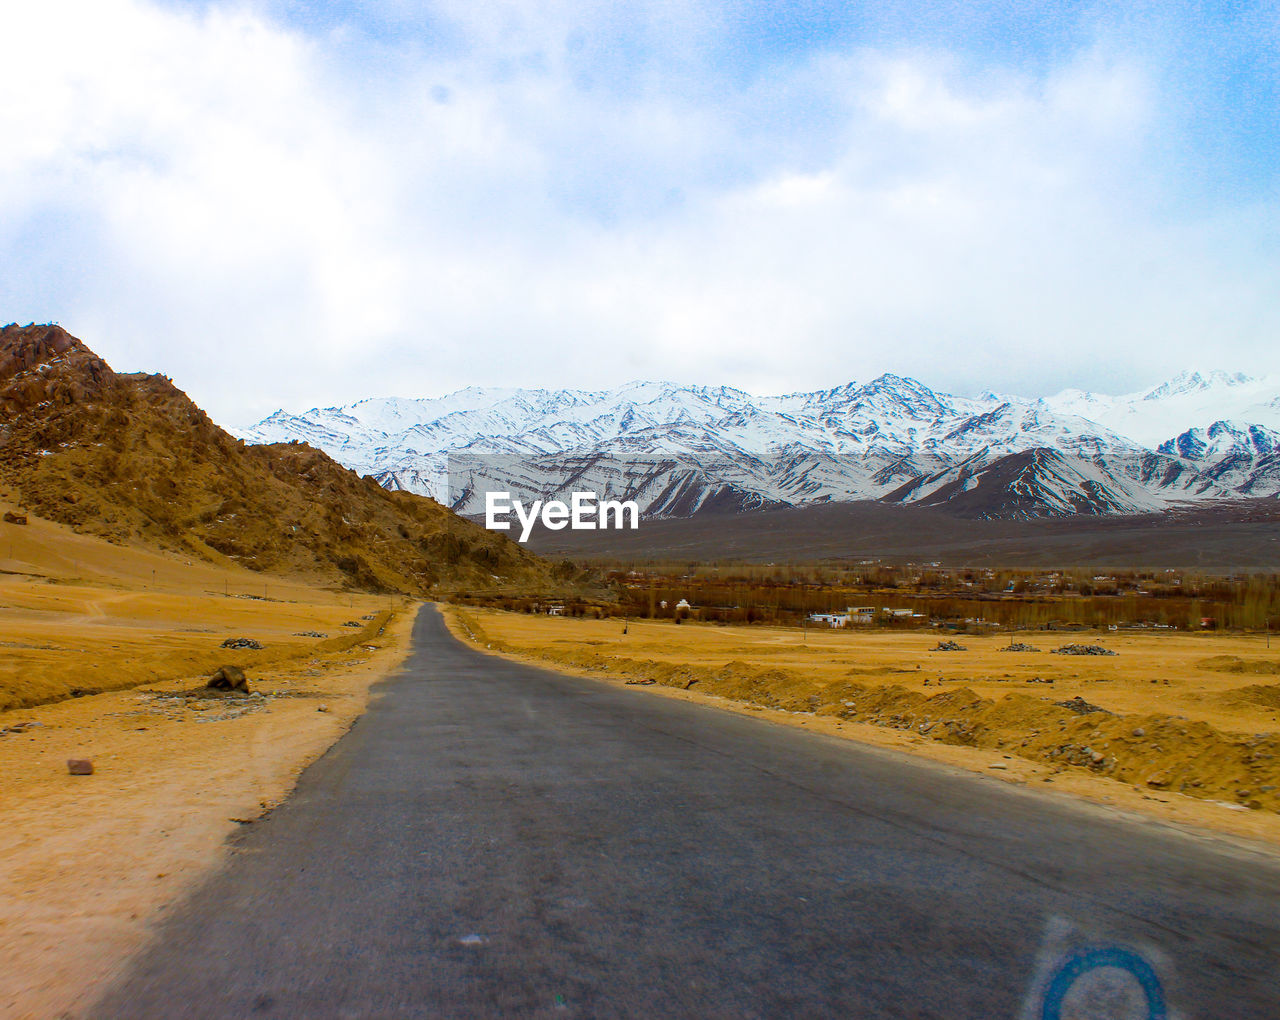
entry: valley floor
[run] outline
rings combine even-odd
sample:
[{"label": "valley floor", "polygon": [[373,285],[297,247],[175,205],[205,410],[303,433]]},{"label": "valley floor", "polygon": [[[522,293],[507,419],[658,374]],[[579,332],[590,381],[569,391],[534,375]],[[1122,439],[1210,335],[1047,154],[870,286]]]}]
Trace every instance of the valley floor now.
[{"label": "valley floor", "polygon": [[[162,912],[224,858],[226,836],[286,798],[301,770],[334,743],[363,711],[371,685],[398,665],[408,648],[413,614],[397,601],[330,590],[300,579],[275,578],[101,542],[34,518],[28,526],[4,524],[0,537],[0,901],[0,1016],[37,1018],[79,1015],[124,960],[144,945]],[[245,667],[252,694],[209,692],[204,685],[210,673],[224,663]],[[220,647],[225,638],[248,637],[265,646],[260,650]],[[68,775],[68,759],[91,759],[93,775]]]},{"label": "valley floor", "polygon": [[871,559],[891,564],[936,562],[949,567],[1057,569],[1079,565],[1110,569],[1191,570],[1213,574],[1280,571],[1280,500],[1258,499],[1236,503],[1185,508],[1154,514],[1077,515],[1026,519],[961,518],[940,509],[891,505],[877,502],[829,503],[745,513],[701,512],[690,517],[643,521],[637,530],[552,531],[536,526],[528,544],[531,550],[546,557],[628,564],[659,562],[777,563],[854,562]]},{"label": "valley floor", "polygon": [[[1267,650],[1262,636],[1150,633],[1020,633],[1013,637],[1037,651],[1004,651],[1010,636],[954,636],[964,650],[935,650],[944,634],[894,631],[831,631],[639,621],[599,620],[456,608],[448,613],[454,634],[496,654],[682,698],[705,701],[829,735],[887,746],[1048,791],[1059,791],[1164,820],[1280,846],[1280,648]],[[1101,644],[1118,654],[1105,656],[1052,654],[1053,650],[1070,643]]]}]

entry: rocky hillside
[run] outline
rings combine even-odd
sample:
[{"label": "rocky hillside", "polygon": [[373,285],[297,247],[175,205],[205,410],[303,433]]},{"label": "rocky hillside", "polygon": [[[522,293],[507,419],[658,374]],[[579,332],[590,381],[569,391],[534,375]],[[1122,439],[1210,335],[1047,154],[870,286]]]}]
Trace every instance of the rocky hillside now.
[{"label": "rocky hillside", "polygon": [[138,540],[216,561],[227,559],[257,570],[311,574],[371,590],[396,590],[418,594],[468,587],[549,588],[563,582],[547,564],[506,538],[460,518],[426,497],[387,490],[301,442],[250,446],[224,432],[165,376],[117,373],[75,337],[52,325],[0,328],[0,484],[30,512],[118,542]]}]

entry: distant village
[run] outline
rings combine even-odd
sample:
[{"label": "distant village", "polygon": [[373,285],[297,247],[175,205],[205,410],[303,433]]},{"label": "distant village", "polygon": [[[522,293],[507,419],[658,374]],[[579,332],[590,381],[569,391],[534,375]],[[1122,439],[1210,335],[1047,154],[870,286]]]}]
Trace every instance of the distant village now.
[{"label": "distant village", "polygon": [[630,566],[603,571],[603,580],[613,596],[549,601],[477,593],[470,601],[518,611],[560,616],[615,617],[726,625],[760,624],[842,630],[933,628],[941,630],[1256,630],[1280,628],[1280,614],[1275,613],[1280,577],[1261,574],[1212,577],[1174,570],[1103,573],[1080,570],[1004,570],[992,568],[946,568],[934,563],[897,566],[866,562],[852,565],[738,565],[702,564]]}]

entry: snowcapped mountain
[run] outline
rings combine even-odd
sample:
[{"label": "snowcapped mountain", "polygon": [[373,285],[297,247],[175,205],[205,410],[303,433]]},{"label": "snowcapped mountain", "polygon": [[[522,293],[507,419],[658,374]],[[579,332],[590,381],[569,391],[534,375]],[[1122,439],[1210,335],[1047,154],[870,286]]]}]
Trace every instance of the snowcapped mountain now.
[{"label": "snowcapped mountain", "polygon": [[635,499],[649,516],[685,516],[708,509],[738,510],[829,501],[876,500],[942,506],[968,516],[1029,516],[1153,512],[1176,504],[1275,495],[1280,491],[1280,394],[1277,382],[1215,372],[1184,374],[1149,390],[1119,398],[1071,390],[1039,400],[989,393],[973,399],[936,392],[915,380],[892,375],[815,392],[758,397],[733,388],[640,381],[601,391],[471,387],[436,399],[384,398],[294,415],[281,410],[239,434],[249,442],[306,441],[387,487],[429,495],[462,513],[483,514],[486,491],[502,490],[521,500],[561,498],[569,491],[594,491],[604,498]]},{"label": "snowcapped mountain", "polygon": [[1192,428],[1160,445],[1157,452],[1200,466],[1202,474],[1224,488],[1245,494],[1269,495],[1280,489],[1280,433],[1259,425],[1217,421],[1206,429]]},{"label": "snowcapped mountain", "polygon": [[1053,413],[1071,414],[1097,422],[1140,443],[1153,446],[1189,428],[1206,428],[1216,421],[1226,419],[1258,424],[1271,429],[1280,429],[1280,380],[1273,377],[1250,377],[1243,374],[1214,371],[1208,373],[1186,372],[1149,389],[1122,396],[1109,396],[1070,389],[1035,402]]},{"label": "snowcapped mountain", "polygon": [[1122,474],[1112,474],[1101,465],[1049,449],[1039,448],[1005,456],[991,463],[983,454],[977,454],[960,464],[910,482],[882,498],[887,502],[912,503],[922,506],[946,506],[964,516],[1014,518],[1084,514],[1125,513],[1162,510],[1168,502]]}]

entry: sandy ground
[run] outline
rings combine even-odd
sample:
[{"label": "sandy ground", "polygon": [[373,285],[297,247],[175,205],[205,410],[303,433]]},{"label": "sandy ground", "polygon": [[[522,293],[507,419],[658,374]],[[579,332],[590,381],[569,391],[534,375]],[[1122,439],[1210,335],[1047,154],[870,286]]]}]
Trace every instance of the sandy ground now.
[{"label": "sandy ground", "polygon": [[[61,698],[74,691],[99,692],[185,675],[206,674],[229,661],[254,669],[347,644],[354,629],[342,625],[390,605],[387,599],[353,596],[295,579],[265,576],[229,564],[223,567],[113,544],[34,518],[28,526],[0,525],[0,709],[18,708]],[[261,651],[223,650],[224,638],[249,637],[266,646]],[[311,632],[326,634],[326,638],[303,636]]]},{"label": "sandy ground", "polygon": [[[927,758],[1055,794],[1067,793],[1136,816],[1245,840],[1271,854],[1280,848],[1280,755],[1275,754],[1280,726],[1280,648],[1266,649],[1263,637],[1164,633],[1054,634],[1039,632],[1014,636],[1040,652],[1002,652],[1010,637],[957,636],[965,651],[936,651],[937,633],[739,628],[643,621],[595,620],[545,617],[488,610],[451,610],[447,615],[454,633],[493,653],[619,683],[656,681],[633,690],[704,703]],[[1067,643],[1098,643],[1118,653],[1113,656],[1072,656],[1049,653]],[[1099,765],[1056,753],[1061,746],[1095,746],[1105,761]],[[1113,714],[1078,714],[1053,704],[1078,697]],[[948,731],[936,722],[967,715],[973,721]]]},{"label": "sandy ground", "polygon": [[[231,566],[215,567],[101,542],[34,519],[26,528],[5,524],[0,534],[0,695],[10,707],[0,717],[0,1017],[79,1017],[102,986],[146,940],[164,909],[223,859],[225,838],[240,824],[249,824],[288,795],[302,769],[327,749],[364,709],[370,686],[398,665],[408,650],[413,611],[405,604],[318,588],[301,579],[266,578]],[[212,695],[202,687],[210,671],[224,663],[244,666],[253,695]],[[221,649],[225,636],[250,636],[266,646],[260,651]],[[91,758],[93,775],[69,776],[67,759]],[[103,693],[67,698],[68,690],[116,688]],[[327,634],[326,638],[299,636],[306,630]]]}]

